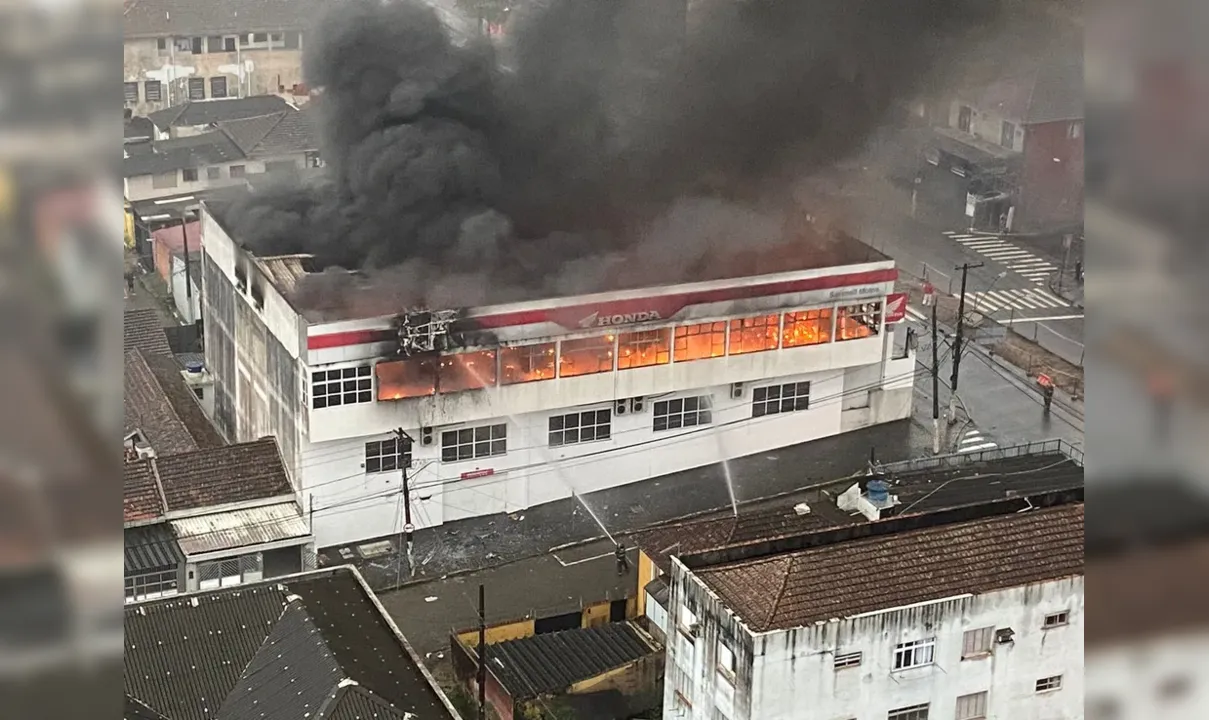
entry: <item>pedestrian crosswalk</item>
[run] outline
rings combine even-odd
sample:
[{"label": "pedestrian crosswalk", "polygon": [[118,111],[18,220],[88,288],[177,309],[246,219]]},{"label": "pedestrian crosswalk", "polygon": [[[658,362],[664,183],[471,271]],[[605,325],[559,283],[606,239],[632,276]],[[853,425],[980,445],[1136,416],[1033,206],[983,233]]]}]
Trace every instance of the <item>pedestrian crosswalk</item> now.
[{"label": "pedestrian crosswalk", "polygon": [[1056,309],[1071,309],[1070,304],[1056,295],[1038,288],[1017,288],[1011,289],[967,292],[967,307],[970,311],[988,315],[996,315],[1012,311],[1017,311],[1029,315],[1035,315],[1037,310],[1052,312]]},{"label": "pedestrian crosswalk", "polygon": [[1054,264],[996,235],[981,233],[965,233],[957,231],[944,231],[944,235],[992,261],[1002,264],[1009,270],[1016,273],[1037,284],[1045,284],[1058,269]]},{"label": "pedestrian crosswalk", "polygon": [[976,452],[994,449],[998,447],[997,443],[987,438],[977,429],[972,428],[965,431],[959,439],[956,448],[958,453],[963,453]]}]

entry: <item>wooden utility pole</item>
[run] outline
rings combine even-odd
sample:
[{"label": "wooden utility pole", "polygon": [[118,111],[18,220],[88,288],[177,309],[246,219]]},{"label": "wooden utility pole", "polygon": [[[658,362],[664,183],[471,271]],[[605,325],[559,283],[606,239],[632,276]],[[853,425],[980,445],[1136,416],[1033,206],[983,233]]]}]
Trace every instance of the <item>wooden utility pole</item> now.
[{"label": "wooden utility pole", "polygon": [[188,309],[190,323],[196,322],[197,318],[193,317],[191,262],[190,252],[187,231],[188,212],[183,212],[180,219],[183,241],[183,248],[186,292],[186,305]]},{"label": "wooden utility pole", "polygon": [[[396,448],[401,472],[402,490],[404,509],[403,543],[409,572],[409,578],[414,578],[415,574],[414,553],[414,526],[412,518],[412,512],[408,472],[411,462],[412,438],[401,427],[394,431],[397,444]],[[398,575],[396,585],[400,584]]]},{"label": "wooden utility pole", "polygon": [[932,372],[933,420],[934,437],[933,442],[933,454],[939,454],[941,446],[941,434],[939,388],[938,334],[937,305],[934,301],[931,307],[931,334]]},{"label": "wooden utility pole", "polygon": [[485,585],[479,584],[479,626],[478,649],[478,692],[479,720],[486,720],[486,684],[487,678],[485,600]]},{"label": "wooden utility pole", "polygon": [[956,423],[956,405],[958,386],[959,367],[961,358],[964,326],[964,315],[968,274],[968,270],[983,267],[984,263],[975,264],[965,263],[955,268],[962,271],[956,330],[952,354],[951,391],[948,414],[948,422],[951,426]]}]

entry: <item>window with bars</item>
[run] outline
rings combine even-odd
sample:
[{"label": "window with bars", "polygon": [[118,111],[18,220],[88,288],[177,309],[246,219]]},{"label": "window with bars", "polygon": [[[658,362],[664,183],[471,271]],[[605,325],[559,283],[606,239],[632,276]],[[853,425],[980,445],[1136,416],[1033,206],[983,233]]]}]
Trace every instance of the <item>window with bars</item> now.
[{"label": "window with bars", "polygon": [[935,646],[935,638],[919,640],[897,644],[894,654],[893,670],[902,670],[930,665],[933,661]]},{"label": "window with bars", "polygon": [[216,76],[211,78],[210,79],[210,89],[212,98],[227,98],[227,78],[224,76]]},{"label": "window with bars", "polygon": [[190,77],[187,82],[188,98],[191,100],[205,100],[205,78],[195,77]]},{"label": "window with bars", "polygon": [[604,440],[611,438],[611,425],[612,411],[607,409],[577,412],[550,417],[548,421],[548,443],[552,447]]},{"label": "window with bars", "polygon": [[138,82],[124,82],[124,99],[127,104],[137,104],[139,100],[139,86]]},{"label": "window with bars", "polygon": [[1037,679],[1035,689],[1037,693],[1047,692],[1057,690],[1062,687],[1062,676],[1058,675]]},{"label": "window with bars", "polygon": [[991,652],[994,633],[994,626],[973,629],[963,632],[963,642],[962,659],[981,657]]},{"label": "window with bars", "polygon": [[753,401],[753,417],[804,410],[809,409],[810,382],[799,382],[755,388],[752,393]]},{"label": "window with bars", "polygon": [[372,379],[372,367],[367,365],[312,372],[311,408],[315,409],[373,402]]},{"label": "window with bars", "polygon": [[441,462],[452,462],[504,455],[507,449],[507,425],[503,423],[442,432],[441,437]]},{"label": "window with bars", "polygon": [[986,718],[987,714],[987,705],[988,693],[986,691],[959,696],[956,701],[956,705],[955,720],[982,720]]},{"label": "window with bars", "polygon": [[653,431],[659,431],[710,424],[712,420],[712,401],[711,396],[698,396],[687,398],[675,399],[655,402],[653,408]]},{"label": "window with bars", "polygon": [[887,720],[928,720],[929,714],[929,705],[926,703],[899,708],[890,711],[887,716]]},{"label": "window with bars", "polygon": [[163,100],[162,83],[157,80],[149,80],[144,82],[144,97],[147,102],[159,102]]},{"label": "window with bars", "polygon": [[834,659],[834,670],[860,666],[862,660],[862,652],[849,652],[851,653],[837,654]]},{"label": "window with bars", "polygon": [[836,326],[836,339],[841,341],[875,336],[880,333],[881,325],[882,306],[880,302],[874,302],[855,305],[838,307]]},{"label": "window with bars", "polygon": [[179,579],[177,570],[144,574],[125,578],[125,602],[132,602],[153,599],[175,595],[179,592]]},{"label": "window with bars", "polygon": [[391,437],[383,440],[367,442],[365,446],[365,467],[366,473],[375,473],[395,471],[406,467],[410,467],[412,463],[412,442],[406,438]]},{"label": "window with bars", "polygon": [[723,322],[714,322],[674,328],[673,355],[675,363],[699,359],[721,357],[726,354],[726,330],[727,324]]},{"label": "window with bars", "polygon": [[229,558],[208,562],[198,563],[197,568],[200,589],[204,590],[213,588],[234,586],[247,583],[256,582],[263,578],[263,567],[261,553],[254,553],[233,558]]}]

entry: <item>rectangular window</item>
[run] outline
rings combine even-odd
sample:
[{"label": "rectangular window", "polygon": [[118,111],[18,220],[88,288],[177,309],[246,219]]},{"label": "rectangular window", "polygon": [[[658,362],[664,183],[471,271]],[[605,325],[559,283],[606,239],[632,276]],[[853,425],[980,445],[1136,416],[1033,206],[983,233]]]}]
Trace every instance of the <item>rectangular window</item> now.
[{"label": "rectangular window", "polygon": [[221,36],[211,36],[206,39],[206,45],[208,53],[218,53],[222,52],[223,40]]},{"label": "rectangular window", "polygon": [[955,720],[982,720],[986,718],[988,692],[982,692],[959,696],[956,701],[956,705]]},{"label": "rectangular window", "polygon": [[839,307],[838,312],[836,332],[838,340],[849,340],[869,337],[879,335],[881,326],[881,302],[873,302],[856,305]]},{"label": "rectangular window", "polygon": [[505,455],[507,443],[507,424],[497,424],[442,432],[441,437],[441,462],[453,462]]},{"label": "rectangular window", "polygon": [[923,640],[911,641],[897,645],[894,654],[893,670],[901,670],[924,666],[932,664],[935,646],[935,638],[931,638]]},{"label": "rectangular window", "polygon": [[198,563],[197,568],[199,580],[199,589],[203,590],[240,585],[245,583],[256,582],[263,578],[262,558],[259,553],[207,562]]},{"label": "rectangular window", "polygon": [[1009,149],[1014,146],[1015,126],[1013,123],[1003,120],[1001,128],[1001,138],[1000,142],[1001,146]]},{"label": "rectangular window", "polygon": [[1075,122],[1068,125],[1068,139],[1079,139],[1082,134],[1082,123]]},{"label": "rectangular window", "polygon": [[157,47],[157,51],[162,54],[167,52],[168,48],[168,38],[157,38],[156,43]]},{"label": "rectangular window", "polygon": [[182,178],[184,182],[196,182],[198,179],[198,170],[195,168],[186,168],[182,170]]},{"label": "rectangular window", "polygon": [[227,78],[224,76],[216,76],[210,78],[210,93],[212,98],[227,98]]},{"label": "rectangular window", "polygon": [[377,363],[374,367],[378,383],[378,391],[377,396],[379,400],[398,400],[408,398],[432,396],[436,393],[436,360],[431,357],[417,357],[405,360]]},{"label": "rectangular window", "polygon": [[138,82],[124,82],[124,99],[127,104],[137,104],[139,100],[139,86]]},{"label": "rectangular window", "polygon": [[722,671],[728,678],[734,678],[736,671],[736,663],[733,651],[722,641],[718,641],[717,646],[717,661],[718,669]]},{"label": "rectangular window", "polygon": [[860,666],[862,660],[862,652],[853,652],[851,653],[837,654],[834,659],[834,670]]},{"label": "rectangular window", "polygon": [[237,52],[237,36],[225,36],[223,39],[223,50],[226,52]]},{"label": "rectangular window", "polygon": [[779,344],[779,324],[780,316],[776,314],[757,317],[737,319],[730,321],[729,354],[733,355],[764,351],[776,349]]},{"label": "rectangular window", "polygon": [[653,431],[659,431],[710,424],[712,420],[712,397],[707,395],[687,398],[659,401],[654,404],[654,410]]},{"label": "rectangular window", "polygon": [[559,376],[564,378],[612,371],[615,335],[561,341],[559,362]]},{"label": "rectangular window", "polygon": [[216,166],[206,167],[207,180],[216,180],[221,179],[221,168]]},{"label": "rectangular window", "polygon": [[152,176],[152,185],[153,189],[163,189],[174,188],[178,186],[179,176],[178,171],[174,171],[158,174]]},{"label": "rectangular window", "polygon": [[1036,680],[1036,693],[1053,691],[1061,688],[1062,684],[1062,675],[1052,676]]},{"label": "rectangular window", "polygon": [[158,102],[162,101],[162,85],[160,81],[156,80],[149,80],[144,82],[144,96],[146,101],[151,102]]},{"label": "rectangular window", "polygon": [[832,313],[831,308],[823,309],[789,312],[785,314],[783,334],[783,348],[796,347],[827,343],[831,338]]},{"label": "rectangular window", "polygon": [[1043,629],[1048,629],[1067,625],[1069,621],[1069,611],[1061,611],[1061,612],[1050,614],[1045,617],[1043,623]]},{"label": "rectangular window", "polygon": [[962,659],[985,656],[991,652],[994,632],[994,626],[983,627],[963,632],[963,640]]},{"label": "rectangular window", "polygon": [[441,356],[437,369],[437,388],[442,393],[484,388],[494,386],[496,382],[496,352],[491,350],[460,353]]},{"label": "rectangular window", "polygon": [[373,402],[372,382],[372,368],[367,365],[312,372],[311,408],[315,409]]},{"label": "rectangular window", "polygon": [[367,474],[393,471],[412,466],[412,442],[406,438],[391,437],[386,440],[366,442],[365,447],[365,470]]},{"label": "rectangular window", "polygon": [[179,592],[177,570],[133,576],[125,578],[125,601],[130,602],[148,600],[175,595]]},{"label": "rectangular window", "polygon": [[963,132],[969,133],[971,130],[973,111],[969,106],[962,106],[959,108],[958,119],[958,129]]},{"label": "rectangular window", "polygon": [[692,631],[693,627],[697,625],[697,616],[685,605],[681,605],[679,609],[677,620],[678,627],[683,634],[690,635]]},{"label": "rectangular window", "polygon": [[229,176],[234,179],[237,178],[243,178],[246,174],[246,167],[243,165],[231,165],[229,168]]},{"label": "rectangular window", "polygon": [[508,347],[501,347],[499,351],[501,366],[501,385],[508,385],[555,378],[556,372],[556,343],[545,343],[543,344]]},{"label": "rectangular window", "polygon": [[189,100],[205,100],[205,79],[198,77],[190,77],[187,82]]},{"label": "rectangular window", "polygon": [[890,711],[887,716],[887,720],[928,720],[929,705],[925,703],[901,708]]},{"label": "rectangular window", "polygon": [[190,49],[193,54],[204,54],[204,38],[199,36],[200,37],[193,37],[189,39]]},{"label": "rectangular window", "polygon": [[753,389],[753,417],[761,417],[767,415],[791,412],[809,409],[810,384],[808,381],[763,387]]},{"label": "rectangular window", "polygon": [[670,362],[670,351],[671,329],[659,329],[621,333],[618,337],[618,370],[666,364]]},{"label": "rectangular window", "polygon": [[611,409],[593,410],[549,417],[548,425],[548,436],[549,446],[554,447],[609,439],[611,435]]},{"label": "rectangular window", "polygon": [[252,37],[252,42],[257,43],[268,43],[269,38],[267,33],[255,33]]},{"label": "rectangular window", "polygon": [[674,348],[673,355],[675,362],[683,362],[693,360],[721,357],[725,355],[726,343],[726,322],[714,322],[674,328]]}]

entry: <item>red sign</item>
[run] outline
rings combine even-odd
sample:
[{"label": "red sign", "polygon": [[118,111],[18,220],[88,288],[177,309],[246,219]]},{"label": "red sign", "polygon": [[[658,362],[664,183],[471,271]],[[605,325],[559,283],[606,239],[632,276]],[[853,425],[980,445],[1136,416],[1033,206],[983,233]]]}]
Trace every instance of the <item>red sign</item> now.
[{"label": "red sign", "polygon": [[491,476],[494,474],[494,469],[485,469],[479,470],[465,472],[460,475],[460,479],[464,480],[481,478]]},{"label": "red sign", "polygon": [[900,322],[905,319],[907,311],[907,305],[908,297],[906,293],[894,293],[887,297],[885,309],[885,322],[888,324]]}]

